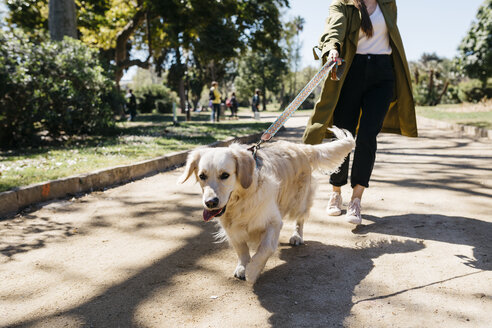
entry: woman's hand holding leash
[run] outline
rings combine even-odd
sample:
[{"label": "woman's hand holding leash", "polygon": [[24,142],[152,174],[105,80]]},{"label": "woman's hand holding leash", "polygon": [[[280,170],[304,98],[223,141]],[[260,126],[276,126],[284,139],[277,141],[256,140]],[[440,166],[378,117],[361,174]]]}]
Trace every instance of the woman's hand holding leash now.
[{"label": "woman's hand holding leash", "polygon": [[328,60],[333,61],[337,61],[337,65],[341,65],[343,60],[339,56],[339,54],[337,50],[336,49],[333,49],[329,52],[328,56]]},{"label": "woman's hand holding leash", "polygon": [[340,80],[339,75],[338,77],[337,72],[338,66],[342,65],[343,61],[343,59],[339,57],[339,54],[337,50],[336,49],[332,49],[329,53],[327,57],[328,57],[328,61],[332,62],[336,62],[337,64],[331,71],[331,72],[330,76],[331,80],[337,81]]}]

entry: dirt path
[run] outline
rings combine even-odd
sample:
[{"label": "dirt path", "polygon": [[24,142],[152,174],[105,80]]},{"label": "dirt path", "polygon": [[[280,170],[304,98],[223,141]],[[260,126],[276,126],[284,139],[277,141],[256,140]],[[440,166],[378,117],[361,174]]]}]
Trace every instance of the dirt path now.
[{"label": "dirt path", "polygon": [[[328,196],[328,176],[318,175],[320,184],[310,219],[305,230],[306,246],[292,248],[287,245],[291,230],[290,223],[284,226],[278,252],[271,258],[258,282],[253,287],[232,277],[236,260],[233,251],[225,244],[215,244],[212,234],[217,229],[214,224],[201,222],[199,187],[191,183],[179,186],[175,182],[182,169],[166,173],[73,200],[54,202],[37,211],[0,222],[0,326],[53,327],[419,327],[491,327],[492,304],[492,142],[457,136],[452,132],[420,126],[421,138],[413,139],[385,134],[381,135],[377,161],[371,185],[363,200],[363,225],[354,230],[340,218],[327,217],[323,212]],[[299,142],[307,117],[292,118],[281,138]],[[350,192],[347,188],[342,195],[347,201]]]}]

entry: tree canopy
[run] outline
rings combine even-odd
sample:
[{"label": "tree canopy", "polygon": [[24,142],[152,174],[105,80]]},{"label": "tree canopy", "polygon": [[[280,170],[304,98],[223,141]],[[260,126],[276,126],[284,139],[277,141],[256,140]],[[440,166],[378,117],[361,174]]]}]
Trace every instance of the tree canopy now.
[{"label": "tree canopy", "polygon": [[477,19],[472,25],[466,36],[462,41],[459,47],[460,55],[459,64],[469,77],[479,79],[482,83],[482,87],[485,88],[487,83],[487,79],[492,76],[492,0],[486,0],[480,7],[477,14]]}]

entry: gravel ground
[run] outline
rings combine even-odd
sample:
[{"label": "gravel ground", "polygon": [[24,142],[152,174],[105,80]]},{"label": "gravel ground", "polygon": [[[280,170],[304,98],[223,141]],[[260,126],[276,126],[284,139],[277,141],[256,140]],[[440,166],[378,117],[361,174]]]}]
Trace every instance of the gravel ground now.
[{"label": "gravel ground", "polygon": [[[323,213],[329,194],[328,177],[318,173],[319,186],[309,222],[305,226],[305,245],[294,248],[287,245],[293,223],[285,223],[281,236],[281,244],[255,285],[232,278],[236,260],[233,250],[225,243],[214,243],[213,233],[218,227],[201,219],[200,190],[197,184],[176,185],[181,168],[101,192],[97,192],[75,199],[52,202],[37,210],[0,222],[0,327],[379,327],[491,327],[492,302],[492,141],[457,135],[453,132],[421,125],[419,139],[386,134],[380,135],[378,156],[371,184],[363,199],[363,225],[354,228],[340,217],[328,217]],[[288,123],[287,130],[276,138],[299,142],[307,119],[306,115],[293,117]],[[343,192],[346,205],[350,195],[347,187]]]}]

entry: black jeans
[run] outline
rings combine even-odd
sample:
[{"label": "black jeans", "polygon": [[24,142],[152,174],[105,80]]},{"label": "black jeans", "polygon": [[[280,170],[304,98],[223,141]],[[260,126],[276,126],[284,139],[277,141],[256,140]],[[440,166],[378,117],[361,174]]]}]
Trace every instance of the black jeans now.
[{"label": "black jeans", "polygon": [[[359,122],[351,174],[351,187],[358,185],[369,187],[369,181],[373,170],[377,146],[377,136],[381,130],[384,119],[390,103],[393,98],[395,81],[393,63],[390,55],[355,55],[354,59],[343,85],[337,105],[334,112],[334,126],[349,130],[354,136]],[[341,186],[347,184],[350,154],[348,155],[338,172],[331,175],[330,183],[335,186]]]}]

